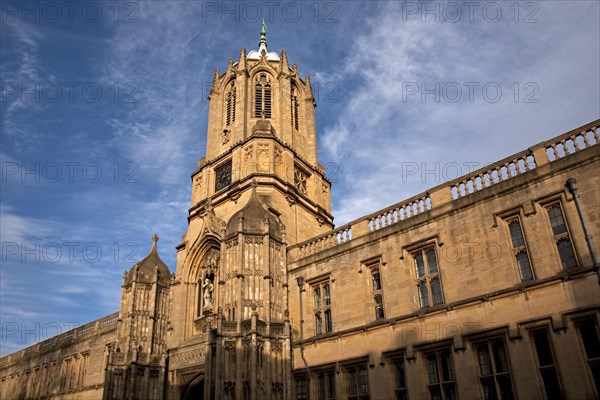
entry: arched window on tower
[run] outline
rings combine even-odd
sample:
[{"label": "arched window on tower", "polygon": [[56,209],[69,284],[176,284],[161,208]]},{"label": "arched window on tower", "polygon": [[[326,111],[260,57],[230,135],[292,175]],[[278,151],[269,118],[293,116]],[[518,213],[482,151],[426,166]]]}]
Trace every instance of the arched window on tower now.
[{"label": "arched window on tower", "polygon": [[266,119],[271,118],[271,86],[269,76],[265,73],[260,73],[256,79],[255,90],[255,111],[254,116],[257,118],[264,118]]},{"label": "arched window on tower", "polygon": [[225,118],[227,126],[235,122],[236,108],[236,88],[233,80],[228,86],[226,96],[226,114]]},{"label": "arched window on tower", "polygon": [[291,108],[292,124],[296,130],[299,130],[299,108],[298,91],[295,85],[293,84],[292,83],[291,92]]}]

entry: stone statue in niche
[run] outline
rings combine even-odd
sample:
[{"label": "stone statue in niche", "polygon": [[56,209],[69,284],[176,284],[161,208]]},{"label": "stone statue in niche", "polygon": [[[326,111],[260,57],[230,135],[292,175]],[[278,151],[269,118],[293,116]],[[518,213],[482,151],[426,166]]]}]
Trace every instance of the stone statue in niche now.
[{"label": "stone statue in niche", "polygon": [[203,286],[203,292],[204,308],[208,308],[212,306],[213,304],[213,293],[214,287],[212,282],[209,276],[206,276]]}]

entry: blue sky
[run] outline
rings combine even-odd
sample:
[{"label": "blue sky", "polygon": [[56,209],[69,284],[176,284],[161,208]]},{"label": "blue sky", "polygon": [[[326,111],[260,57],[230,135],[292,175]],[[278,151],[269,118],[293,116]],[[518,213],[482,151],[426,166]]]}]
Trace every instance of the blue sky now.
[{"label": "blue sky", "polygon": [[204,154],[208,104],[206,98],[215,68],[225,69],[229,58],[238,59],[241,47],[257,49],[261,17],[267,20],[269,51],[287,50],[289,62],[297,64],[302,75],[309,73],[315,90],[319,156],[333,182],[332,206],[337,226],[412,196],[438,184],[600,117],[599,1],[467,2],[380,2],[374,1],[242,2],[158,1],[127,2],[79,1],[3,1],[1,12],[1,184],[0,355],[5,354],[118,310],[122,273],[149,252],[152,233],[158,232],[160,257],[175,271],[175,248],[186,228],[191,186],[190,175]]}]

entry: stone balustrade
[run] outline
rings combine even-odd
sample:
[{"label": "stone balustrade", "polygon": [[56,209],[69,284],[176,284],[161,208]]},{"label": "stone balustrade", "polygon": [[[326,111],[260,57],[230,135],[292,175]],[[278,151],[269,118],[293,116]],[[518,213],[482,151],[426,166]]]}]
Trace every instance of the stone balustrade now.
[{"label": "stone balustrade", "polygon": [[449,182],[451,192],[453,201],[475,192],[482,190],[495,184],[506,180],[536,168],[536,161],[532,151],[528,149],[500,161],[491,165],[486,166],[468,175]]},{"label": "stone balustrade", "polygon": [[0,367],[4,367],[9,365],[13,365],[21,359],[26,359],[33,355],[37,355],[65,345],[66,342],[82,339],[88,336],[96,334],[100,331],[117,324],[119,313],[117,312],[104,317],[68,331],[28,347],[20,351],[11,354],[0,359]]},{"label": "stone balustrade", "polygon": [[355,238],[370,234],[384,228],[408,219],[416,215],[425,213],[436,207],[458,200],[479,191],[565,157],[569,155],[596,145],[600,142],[598,131],[600,127],[600,119],[541,143],[477,170],[469,174],[437,186],[423,193],[351,222],[315,238],[290,247],[289,256],[291,261],[297,260],[345,243]]},{"label": "stone balustrade", "polygon": [[[93,322],[94,323],[98,322],[100,327],[103,328],[106,326],[112,325],[117,323],[119,317],[119,313],[117,312],[112,314],[111,314]],[[92,324],[91,322],[90,324],[83,325],[86,326]]]},{"label": "stone balustrade", "polygon": [[296,246],[299,251],[300,256],[303,257],[308,256],[315,253],[338,245],[346,242],[352,239],[352,227],[349,223],[338,228]]},{"label": "stone balustrade", "polygon": [[412,198],[396,204],[368,216],[366,218],[369,222],[369,228],[372,232],[422,213],[430,210],[432,206],[431,199],[428,193],[423,193]]},{"label": "stone balustrade", "polygon": [[538,145],[544,148],[549,162],[551,162],[566,156],[597,144],[600,140],[598,133],[600,126],[599,121],[595,121],[587,125],[554,138]]}]

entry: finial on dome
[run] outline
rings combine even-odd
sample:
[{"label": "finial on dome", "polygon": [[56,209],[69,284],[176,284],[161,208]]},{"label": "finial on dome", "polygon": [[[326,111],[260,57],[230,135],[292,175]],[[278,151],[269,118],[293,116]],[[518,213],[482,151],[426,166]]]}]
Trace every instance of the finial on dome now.
[{"label": "finial on dome", "polygon": [[153,238],[152,236],[153,244],[150,252],[152,253],[157,251],[157,242],[159,239],[159,238],[157,234],[158,233],[154,233]]},{"label": "finial on dome", "polygon": [[266,54],[267,49],[267,45],[266,34],[267,31],[266,26],[264,19],[261,19],[262,23],[260,32],[259,49],[259,53],[262,53],[263,49]]},{"label": "finial on dome", "polygon": [[261,35],[259,44],[260,43],[265,42],[266,44],[266,31],[267,33],[266,25],[264,21],[264,18],[262,18],[261,21],[262,22],[261,27],[260,35]]}]

